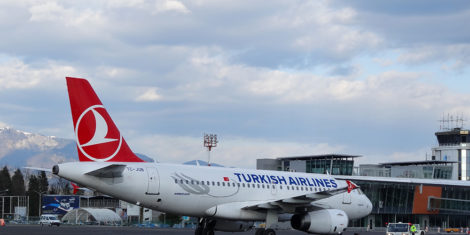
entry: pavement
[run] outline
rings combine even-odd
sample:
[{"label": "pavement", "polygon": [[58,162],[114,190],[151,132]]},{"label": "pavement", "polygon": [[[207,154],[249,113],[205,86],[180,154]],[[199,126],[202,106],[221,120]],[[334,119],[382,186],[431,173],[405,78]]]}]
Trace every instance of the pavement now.
[{"label": "pavement", "polygon": [[[10,224],[0,228],[0,234],[3,235],[56,235],[77,235],[81,234],[92,235],[144,235],[156,234],[167,235],[194,235],[194,230],[190,229],[174,229],[152,228],[117,226],[92,226],[88,225],[72,226],[63,225],[59,227],[53,226],[54,227],[35,225],[14,225]],[[345,235],[385,235],[385,231],[347,231],[342,234]],[[306,233],[300,231],[290,230],[277,230],[277,235],[305,235]],[[246,232],[239,232],[235,233],[227,232],[222,232],[216,231],[215,235],[254,235],[254,230]],[[440,234],[436,233],[428,233],[425,235],[444,235],[444,233]],[[456,235],[460,233],[455,233],[452,235]]]}]

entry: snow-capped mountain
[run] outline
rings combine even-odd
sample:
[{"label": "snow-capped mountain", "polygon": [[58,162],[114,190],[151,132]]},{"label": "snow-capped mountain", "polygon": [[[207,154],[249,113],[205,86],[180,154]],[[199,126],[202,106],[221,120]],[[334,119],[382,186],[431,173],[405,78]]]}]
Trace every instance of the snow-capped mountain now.
[{"label": "snow-capped mountain", "polygon": [[9,127],[0,128],[0,166],[6,165],[10,167],[32,166],[49,168],[55,164],[61,162],[78,161],[76,145],[74,140],[53,137],[21,131]]},{"label": "snow-capped mountain", "polygon": [[[8,127],[0,128],[0,168],[6,165],[12,168],[19,168],[24,166],[28,166],[50,168],[55,164],[65,162],[78,161],[78,156],[76,144],[74,140],[41,135],[22,131]],[[136,153],[136,155],[146,162],[153,162],[154,160],[145,155]]]}]

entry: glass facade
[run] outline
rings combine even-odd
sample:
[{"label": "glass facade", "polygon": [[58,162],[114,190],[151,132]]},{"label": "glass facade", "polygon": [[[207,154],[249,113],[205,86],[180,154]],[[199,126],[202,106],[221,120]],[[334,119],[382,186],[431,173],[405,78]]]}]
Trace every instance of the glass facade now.
[{"label": "glass facade", "polygon": [[[367,196],[371,201],[373,205],[373,209],[370,216],[357,220],[350,221],[350,227],[365,227],[373,221],[373,227],[384,227],[385,223],[398,222],[403,222],[420,223],[420,218],[421,214],[413,214],[413,206],[415,189],[416,185],[401,183],[390,183],[366,181],[359,181],[355,180],[355,182]],[[470,188],[447,186],[442,186],[442,199],[431,199],[431,207],[439,209],[438,214],[426,214],[429,218],[429,227],[467,227],[470,220]],[[372,221],[370,217],[374,218]]]},{"label": "glass facade", "polygon": [[[314,173],[325,174],[329,172],[334,175],[352,175],[353,167],[353,160],[332,159],[309,159],[311,160],[306,160],[306,168],[308,173]],[[331,173],[330,171],[331,168]]]},{"label": "glass facade", "polygon": [[451,179],[452,177],[452,166],[435,166],[434,169],[434,174],[433,178],[436,179]]}]

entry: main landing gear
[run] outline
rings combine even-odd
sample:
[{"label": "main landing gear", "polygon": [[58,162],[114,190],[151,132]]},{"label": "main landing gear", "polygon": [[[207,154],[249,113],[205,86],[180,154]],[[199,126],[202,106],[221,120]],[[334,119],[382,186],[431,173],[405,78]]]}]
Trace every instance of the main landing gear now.
[{"label": "main landing gear", "polygon": [[203,218],[201,218],[195,231],[195,235],[214,235],[214,229],[216,221]]}]

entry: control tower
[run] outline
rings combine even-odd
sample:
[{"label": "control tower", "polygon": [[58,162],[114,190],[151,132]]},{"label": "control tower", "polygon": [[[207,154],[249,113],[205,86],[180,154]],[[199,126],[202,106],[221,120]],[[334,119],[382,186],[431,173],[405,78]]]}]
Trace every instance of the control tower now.
[{"label": "control tower", "polygon": [[458,164],[454,164],[453,173],[452,179],[455,179],[469,181],[470,179],[470,131],[463,128],[463,118],[459,118],[455,123],[451,129],[449,125],[445,123],[452,123],[453,120],[444,119],[440,120],[441,122],[441,130],[435,133],[438,141],[439,146],[432,148],[432,160],[445,161],[454,161]]}]

